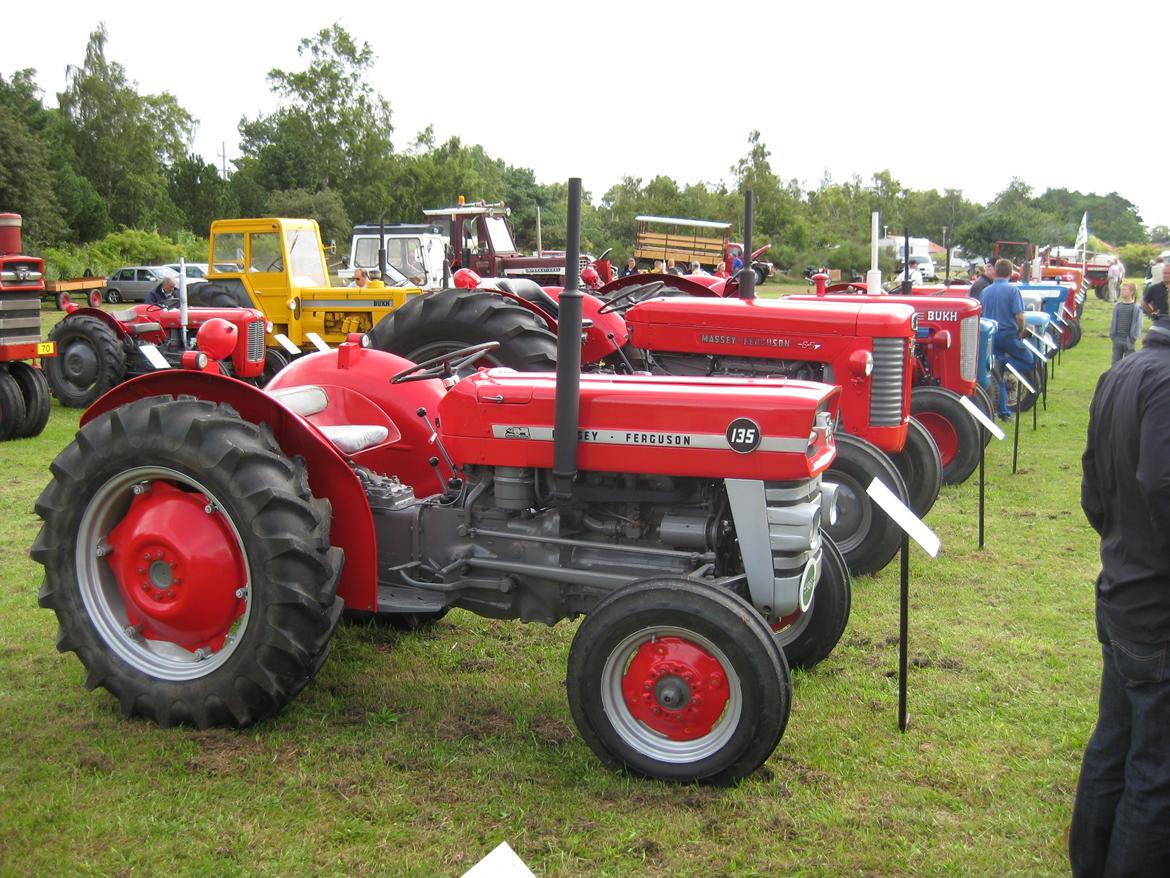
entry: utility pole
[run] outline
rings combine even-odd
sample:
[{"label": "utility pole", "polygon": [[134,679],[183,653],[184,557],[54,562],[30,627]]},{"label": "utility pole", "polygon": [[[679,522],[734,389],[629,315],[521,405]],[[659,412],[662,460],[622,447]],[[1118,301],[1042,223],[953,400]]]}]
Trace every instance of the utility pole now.
[{"label": "utility pole", "polygon": [[226,164],[226,142],[221,141],[221,149],[217,154],[221,159],[222,177],[225,181],[227,179]]}]

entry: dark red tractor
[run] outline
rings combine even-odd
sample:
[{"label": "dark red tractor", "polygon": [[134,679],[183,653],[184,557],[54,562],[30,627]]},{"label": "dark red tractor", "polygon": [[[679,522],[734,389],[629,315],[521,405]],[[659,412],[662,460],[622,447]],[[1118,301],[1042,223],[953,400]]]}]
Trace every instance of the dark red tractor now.
[{"label": "dark red tractor", "polygon": [[[499,368],[457,376],[498,347],[492,342],[416,363],[373,349],[356,333],[338,349],[298,358],[263,389],[208,369],[202,350],[185,352],[182,368],[143,375],[118,386],[85,412],[77,439],[59,455],[36,510],[45,521],[32,554],[46,569],[39,602],[58,614],[60,649],[75,651],[87,670],[86,684],[108,688],[126,714],[142,714],[163,725],[247,725],[277,713],[323,665],[336,623],[345,610],[412,626],[433,622],[454,606],[492,617],[552,623],[584,614],[570,651],[566,683],[570,709],[583,738],[607,765],[662,779],[724,783],[746,776],[768,758],[785,730],[790,708],[789,663],[807,668],[828,656],[846,626],[850,600],[849,571],[822,525],[833,517],[833,492],[820,481],[833,456],[839,390],[821,383],[787,381],[580,374],[581,302],[574,269],[580,229],[580,180],[570,181],[568,287],[561,295],[560,372],[529,375]],[[198,346],[224,330],[211,320],[198,331]]]},{"label": "dark red tractor", "polygon": [[121,382],[157,370],[161,364],[152,360],[155,352],[172,367],[181,365],[181,357],[203,325],[212,320],[226,320],[233,328],[230,338],[232,348],[226,356],[222,353],[225,340],[221,335],[215,346],[220,355],[218,368],[235,377],[263,384],[274,372],[266,371],[265,344],[267,320],[261,311],[251,308],[187,308],[185,326],[183,311],[177,307],[141,304],[113,313],[68,302],[65,306],[67,316],[56,325],[50,334],[58,349],[59,356],[45,366],[52,392],[65,407],[86,407]]},{"label": "dark red tractor", "polygon": [[45,287],[43,259],[22,254],[21,216],[13,213],[0,213],[0,440],[34,437],[42,432],[50,415],[51,403],[47,381],[37,363],[38,359],[55,357],[55,343],[41,341],[40,297]]},{"label": "dark red tractor", "polygon": [[[832,305],[724,297],[724,288],[737,282],[723,278],[635,275],[612,282],[584,298],[584,312],[588,322],[580,356],[588,371],[747,378],[786,377],[837,384],[842,388],[836,459],[824,478],[838,487],[839,518],[829,530],[854,574],[880,571],[898,552],[901,531],[864,491],[875,476],[923,516],[938,495],[943,470],[938,451],[926,428],[909,417],[914,309],[892,303],[879,310],[848,303]],[[555,362],[560,289],[507,279],[488,279],[472,289],[453,289],[415,298],[379,322],[370,335],[373,346],[414,360],[494,338],[502,344],[488,362],[523,370],[550,369]]]}]

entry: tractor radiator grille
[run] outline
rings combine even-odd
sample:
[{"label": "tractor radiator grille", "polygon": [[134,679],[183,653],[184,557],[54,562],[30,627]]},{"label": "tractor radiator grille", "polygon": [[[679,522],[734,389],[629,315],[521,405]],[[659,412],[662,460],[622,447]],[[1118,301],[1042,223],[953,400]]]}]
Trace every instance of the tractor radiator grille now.
[{"label": "tractor radiator grille", "polygon": [[904,385],[906,357],[906,340],[902,338],[875,338],[873,350],[874,365],[871,379],[870,426],[900,426],[903,420]]},{"label": "tractor radiator grille", "polygon": [[961,381],[975,381],[977,373],[979,317],[975,316],[965,317],[960,321],[959,338],[960,354],[959,369]]},{"label": "tractor radiator grille", "polygon": [[40,341],[41,336],[41,321],[39,292],[25,292],[21,293],[7,292],[0,294],[0,345],[23,344]]},{"label": "tractor radiator grille", "polygon": [[263,321],[258,320],[249,324],[248,329],[248,343],[247,358],[249,362],[259,362],[263,360],[265,355],[265,325]]}]

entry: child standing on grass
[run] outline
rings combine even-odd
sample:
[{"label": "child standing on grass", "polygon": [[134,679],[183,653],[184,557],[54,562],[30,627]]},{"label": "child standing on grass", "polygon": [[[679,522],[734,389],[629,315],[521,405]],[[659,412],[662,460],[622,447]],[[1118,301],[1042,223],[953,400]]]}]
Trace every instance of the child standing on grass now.
[{"label": "child standing on grass", "polygon": [[1112,357],[1112,365],[1116,363],[1128,354],[1133,352],[1142,327],[1142,313],[1135,300],[1136,294],[1136,285],[1128,282],[1121,285],[1120,299],[1114,306],[1110,331],[1113,352]]}]

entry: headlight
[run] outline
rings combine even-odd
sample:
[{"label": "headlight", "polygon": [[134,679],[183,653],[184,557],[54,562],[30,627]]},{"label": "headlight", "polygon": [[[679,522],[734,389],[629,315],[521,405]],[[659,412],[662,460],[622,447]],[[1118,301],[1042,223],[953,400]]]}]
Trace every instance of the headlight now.
[{"label": "headlight", "polygon": [[874,359],[870,350],[858,350],[849,355],[848,360],[850,367],[858,377],[867,377],[872,374],[874,366]]}]

